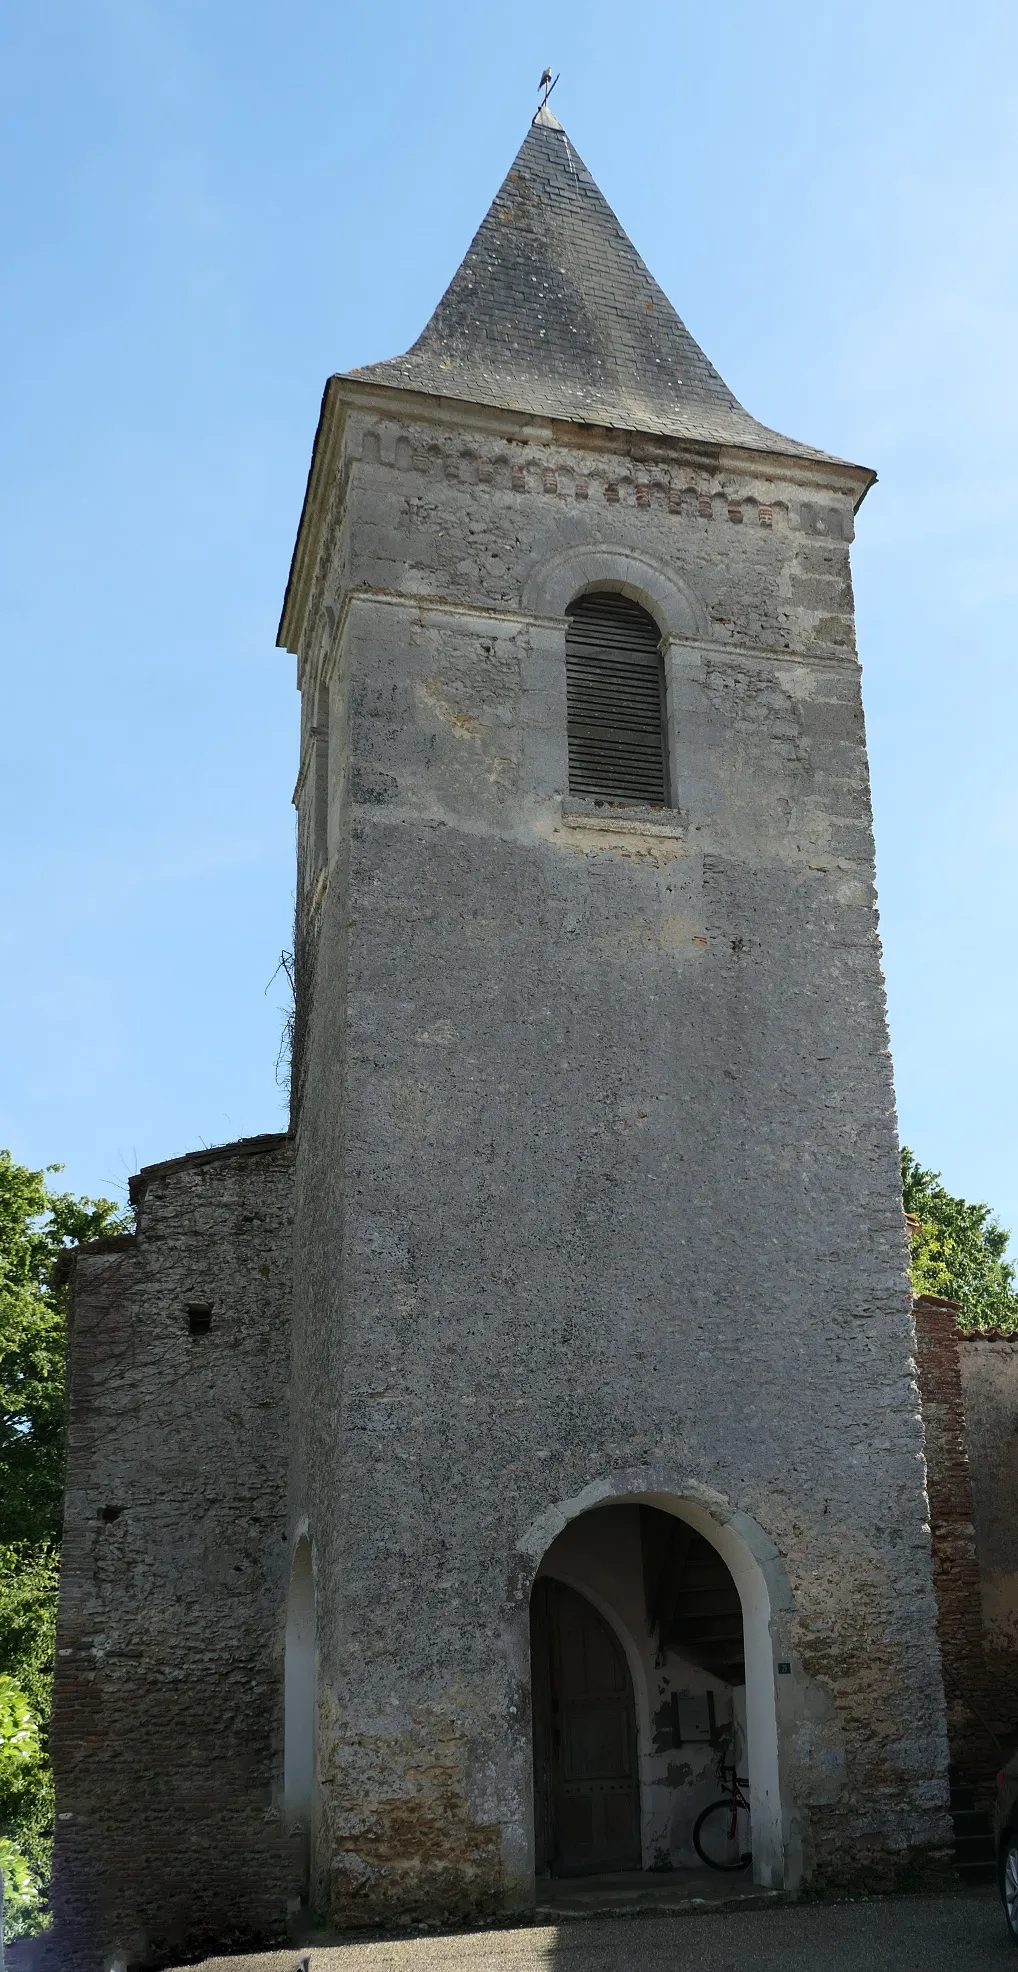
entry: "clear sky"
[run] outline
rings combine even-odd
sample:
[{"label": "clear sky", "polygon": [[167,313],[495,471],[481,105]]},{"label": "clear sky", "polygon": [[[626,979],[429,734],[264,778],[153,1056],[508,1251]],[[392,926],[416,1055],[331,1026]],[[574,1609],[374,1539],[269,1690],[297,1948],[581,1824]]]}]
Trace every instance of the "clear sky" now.
[{"label": "clear sky", "polygon": [[739,398],[762,421],[880,472],[860,516],[854,564],[874,788],[882,927],[902,1133],[922,1160],[1018,1229],[1015,814],[1018,257],[1018,9],[1012,0],[769,1],[611,0],[344,0],[35,0],[2,16],[3,176],[10,197],[2,276],[4,706],[0,737],[3,860],[0,1142],[32,1165],[62,1160],[73,1187],[119,1195],[139,1163],[284,1123],[275,1071],[283,995],[271,975],[291,933],[297,714],[293,661],[273,644],[323,383],[329,372],[403,351],[422,328],[524,137],[545,63],[562,72],[553,107],[651,268]]}]

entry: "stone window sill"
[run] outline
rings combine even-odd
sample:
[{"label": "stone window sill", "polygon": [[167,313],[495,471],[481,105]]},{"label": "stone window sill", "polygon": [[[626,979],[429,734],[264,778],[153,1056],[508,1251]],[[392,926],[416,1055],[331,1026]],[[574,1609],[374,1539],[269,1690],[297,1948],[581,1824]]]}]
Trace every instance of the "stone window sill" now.
[{"label": "stone window sill", "polygon": [[562,821],[566,826],[583,829],[606,830],[646,835],[650,833],[672,837],[682,837],[686,832],[678,808],[649,807],[636,803],[616,803],[567,797],[562,800]]}]

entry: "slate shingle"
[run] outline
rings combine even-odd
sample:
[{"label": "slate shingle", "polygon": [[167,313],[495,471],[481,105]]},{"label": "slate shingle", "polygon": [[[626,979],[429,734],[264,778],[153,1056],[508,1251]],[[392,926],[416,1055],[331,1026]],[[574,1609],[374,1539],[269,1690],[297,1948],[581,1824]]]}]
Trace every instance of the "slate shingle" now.
[{"label": "slate shingle", "polygon": [[689,332],[641,259],[560,125],[550,112],[539,111],[510,171],[450,285],[419,339],[406,355],[357,369],[351,377],[551,418],[822,459],[830,456],[765,428],[745,411]]}]

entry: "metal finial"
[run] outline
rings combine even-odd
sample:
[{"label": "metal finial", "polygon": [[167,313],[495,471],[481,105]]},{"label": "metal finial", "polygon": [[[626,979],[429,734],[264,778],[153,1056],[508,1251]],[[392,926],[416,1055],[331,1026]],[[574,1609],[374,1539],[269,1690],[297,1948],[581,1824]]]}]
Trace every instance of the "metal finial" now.
[{"label": "metal finial", "polygon": [[540,79],[539,88],[543,90],[543,96],[541,104],[542,108],[547,106],[548,98],[559,78],[557,74],[553,80],[551,68],[546,66]]}]

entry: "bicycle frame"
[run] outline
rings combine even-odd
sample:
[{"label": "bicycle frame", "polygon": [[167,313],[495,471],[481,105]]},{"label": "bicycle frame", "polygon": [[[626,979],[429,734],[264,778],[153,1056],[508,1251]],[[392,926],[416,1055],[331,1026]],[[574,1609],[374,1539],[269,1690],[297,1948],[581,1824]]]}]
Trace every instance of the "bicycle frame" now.
[{"label": "bicycle frame", "polygon": [[739,1777],[735,1766],[728,1767],[722,1758],[717,1765],[717,1776],[723,1791],[729,1796],[731,1811],[731,1832],[734,1837],[738,1811],[740,1807],[750,1814],[750,1802],[741,1790],[749,1785],[748,1776]]}]

